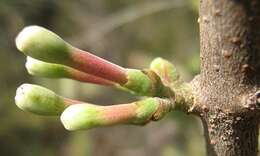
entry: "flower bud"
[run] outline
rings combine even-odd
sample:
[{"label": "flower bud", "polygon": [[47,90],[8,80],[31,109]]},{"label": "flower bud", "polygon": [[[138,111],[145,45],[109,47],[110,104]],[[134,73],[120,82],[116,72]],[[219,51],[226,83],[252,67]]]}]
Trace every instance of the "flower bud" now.
[{"label": "flower bud", "polygon": [[42,27],[38,26],[28,26],[23,29],[18,35],[16,39],[16,45],[18,49],[26,55],[30,56],[37,59],[48,62],[55,63],[67,64],[70,63],[70,50],[71,46],[68,44],[56,34]]},{"label": "flower bud", "polygon": [[16,45],[18,49],[26,55],[30,56],[36,59],[47,62],[66,65],[89,74],[93,75],[115,82],[122,84],[126,83],[127,79],[126,78],[125,69],[119,66],[85,51],[76,48],[67,43],[56,34],[42,27],[36,26],[28,26],[22,30],[19,34],[16,39]]},{"label": "flower bud", "polygon": [[114,85],[116,84],[108,80],[103,79],[99,77],[85,73],[70,67],[64,65],[51,63],[44,62],[36,59],[30,58],[32,57],[27,57],[26,66],[27,71],[32,75],[39,76],[41,76],[51,78],[68,78],[76,80],[83,82],[98,84],[103,85]]},{"label": "flower bud", "polygon": [[15,102],[17,106],[23,110],[31,112],[36,114],[43,115],[59,115],[65,109],[67,105],[62,97],[59,96],[52,91],[46,88],[40,86],[29,84],[23,84],[17,89],[15,98]]},{"label": "flower bud", "polygon": [[[145,124],[150,121],[155,119],[158,120],[165,115],[165,112],[170,110],[168,104],[165,108],[160,106],[161,104],[159,99],[155,98],[149,98],[147,99],[127,104],[114,105],[110,106],[99,106],[91,104],[80,104],[72,105],[65,109],[60,118],[64,126],[68,130],[79,130],[95,128],[96,127],[109,126],[117,124],[130,124],[141,125]],[[159,110],[158,108],[163,108]]]},{"label": "flower bud", "polygon": [[169,83],[174,82],[180,79],[180,77],[176,69],[173,64],[172,64],[168,61],[161,58],[158,58],[154,59],[150,65],[150,69],[151,69],[159,75],[163,81]]},{"label": "flower bud", "polygon": [[52,78],[69,78],[69,71],[68,67],[58,64],[54,64],[45,62],[29,57],[27,57],[26,66],[26,68],[29,74],[37,76],[40,76]]}]

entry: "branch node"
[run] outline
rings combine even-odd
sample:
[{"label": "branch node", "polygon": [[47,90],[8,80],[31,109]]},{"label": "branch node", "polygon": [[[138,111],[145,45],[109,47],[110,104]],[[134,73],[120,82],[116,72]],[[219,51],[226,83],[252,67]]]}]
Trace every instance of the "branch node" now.
[{"label": "branch node", "polygon": [[253,94],[250,94],[248,98],[247,96],[245,99],[245,103],[244,107],[252,111],[257,110],[255,111],[260,110],[260,90],[259,90]]}]

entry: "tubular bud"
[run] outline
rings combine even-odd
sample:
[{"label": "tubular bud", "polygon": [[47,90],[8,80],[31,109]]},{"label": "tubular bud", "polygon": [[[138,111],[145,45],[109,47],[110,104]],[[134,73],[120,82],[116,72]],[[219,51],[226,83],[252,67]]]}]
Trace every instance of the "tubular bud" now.
[{"label": "tubular bud", "polygon": [[91,104],[80,104],[69,106],[62,114],[60,118],[65,128],[72,131],[75,130],[91,129],[92,128],[105,126],[109,126],[117,124],[127,124],[142,125],[147,123],[150,121],[156,121],[162,118],[165,114],[171,110],[171,105],[167,100],[167,102],[162,99],[156,98],[150,98],[143,100],[139,101],[128,104],[124,104],[108,106],[99,106]]},{"label": "tubular bud", "polygon": [[56,34],[42,27],[38,26],[28,26],[22,30],[19,34],[16,39],[16,45],[19,50],[25,54],[39,60],[52,63],[61,64],[68,66],[105,79],[122,84],[126,83],[127,79],[126,80],[125,69],[117,65],[107,61],[90,53],[76,48],[67,43]]},{"label": "tubular bud", "polygon": [[69,104],[61,97],[56,94],[52,91],[46,88],[37,85],[27,84],[23,84],[17,89],[15,98],[15,102],[18,107],[23,110],[26,111],[41,115],[59,115]]},{"label": "tubular bud", "polygon": [[44,62],[36,59],[30,58],[32,57],[27,57],[26,68],[27,70],[31,75],[40,76],[52,78],[68,78],[78,80],[78,81],[92,83],[104,85],[114,85],[114,83],[108,80],[103,79],[99,77],[94,76],[80,71],[67,66],[62,65],[60,64],[56,64]]},{"label": "tubular bud", "polygon": [[27,57],[26,65],[25,65],[27,70],[29,74],[33,75],[46,77],[53,78],[62,78],[62,77],[66,78],[70,78],[69,67],[64,66],[59,64],[54,64],[45,62],[29,57]]}]

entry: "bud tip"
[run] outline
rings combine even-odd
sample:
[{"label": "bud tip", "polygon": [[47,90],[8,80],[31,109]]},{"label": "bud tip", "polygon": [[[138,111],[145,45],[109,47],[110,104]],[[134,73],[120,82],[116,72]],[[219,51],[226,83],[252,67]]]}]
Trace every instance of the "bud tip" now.
[{"label": "bud tip", "polygon": [[24,28],[17,36],[15,40],[16,45],[18,49],[18,50],[23,51],[25,46],[30,39],[31,36],[36,33],[40,31],[42,28],[38,26],[34,25],[33,26],[29,26]]}]

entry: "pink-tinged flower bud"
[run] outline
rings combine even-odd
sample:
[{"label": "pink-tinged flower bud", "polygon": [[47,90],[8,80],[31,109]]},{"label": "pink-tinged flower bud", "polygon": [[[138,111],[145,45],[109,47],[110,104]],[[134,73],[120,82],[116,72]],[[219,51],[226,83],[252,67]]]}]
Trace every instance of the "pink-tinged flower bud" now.
[{"label": "pink-tinged flower bud", "polygon": [[147,123],[152,120],[155,121],[161,119],[165,114],[169,112],[171,108],[171,105],[163,100],[158,98],[147,98],[147,99],[127,104],[114,105],[110,106],[99,106],[91,104],[80,104],[72,105],[65,109],[60,118],[64,126],[68,130],[79,130],[95,128],[96,127],[109,126],[117,124],[129,124],[142,125]]},{"label": "pink-tinged flower bud", "polygon": [[76,48],[67,43],[56,34],[42,27],[38,26],[28,26],[22,30],[19,34],[16,39],[16,45],[18,49],[26,55],[30,56],[36,59],[47,62],[66,65],[84,72],[115,82],[122,84],[127,83],[126,73],[125,69],[119,66],[105,60],[90,53]]},{"label": "pink-tinged flower bud", "polygon": [[27,59],[26,64],[26,68],[28,72],[32,75],[37,76],[41,76],[51,78],[68,78],[76,80],[83,82],[98,84],[103,85],[114,85],[114,83],[108,80],[85,73],[67,66],[59,64],[49,63],[45,62],[32,58],[28,56]]}]

